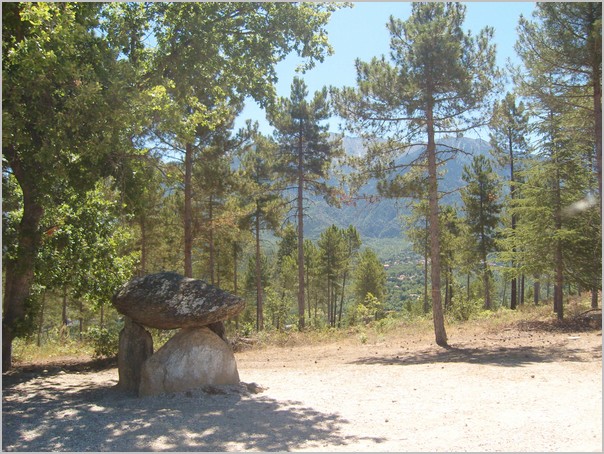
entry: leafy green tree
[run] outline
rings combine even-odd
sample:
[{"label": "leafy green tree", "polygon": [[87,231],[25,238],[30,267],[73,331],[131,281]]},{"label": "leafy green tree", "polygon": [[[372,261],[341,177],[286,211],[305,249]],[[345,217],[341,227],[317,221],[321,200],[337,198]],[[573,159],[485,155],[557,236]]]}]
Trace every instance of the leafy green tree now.
[{"label": "leafy green tree", "polygon": [[496,174],[487,158],[482,155],[478,155],[473,158],[471,166],[464,166],[462,178],[466,184],[461,191],[465,214],[465,222],[469,225],[469,230],[475,241],[475,247],[479,254],[481,260],[484,294],[484,305],[486,309],[492,309],[490,275],[490,270],[488,264],[488,255],[495,250],[495,237],[499,221],[499,214],[501,210],[499,182]]},{"label": "leafy green tree", "polygon": [[[529,117],[523,101],[517,102],[514,94],[508,92],[502,101],[495,103],[490,126],[491,128],[490,140],[492,151],[500,163],[508,165],[510,170],[509,185],[510,189],[509,198],[513,204],[517,191],[517,172],[519,163],[529,152],[526,138],[529,133]],[[511,280],[511,290],[510,309],[517,309],[517,283],[516,278],[514,274]],[[516,228],[517,215],[511,214],[510,219],[512,231]],[[513,260],[510,267],[514,268]]]},{"label": "leafy green tree", "polygon": [[298,242],[298,326],[301,331],[305,325],[304,217],[305,209],[305,192],[309,191],[333,199],[333,189],[327,184],[329,168],[333,159],[342,154],[341,144],[330,139],[327,125],[323,124],[331,115],[326,87],[315,93],[311,101],[306,100],[308,93],[306,85],[301,78],[295,77],[291,87],[291,94],[289,98],[280,98],[268,113],[269,121],[275,128],[275,136],[279,146],[278,170],[285,185],[290,185],[296,192],[296,210]]},{"label": "leafy green tree", "polygon": [[[431,279],[434,327],[437,344],[445,346],[447,342],[441,299],[441,279],[439,225],[438,165],[443,161],[438,159],[437,150],[439,136],[458,134],[481,125],[485,122],[481,115],[498,80],[498,73],[495,67],[495,49],[491,42],[494,30],[487,27],[474,36],[463,30],[465,7],[462,3],[413,3],[411,16],[405,22],[391,17],[388,26],[391,37],[390,62],[385,57],[375,58],[369,63],[357,61],[357,89],[348,88],[335,92],[340,113],[354,130],[369,132],[375,137],[391,138],[384,146],[376,142],[372,148],[380,174],[393,170],[400,171],[399,166],[391,166],[392,155],[409,149],[407,145],[422,142],[425,154],[410,165],[421,165],[425,162],[429,200]],[[449,157],[457,151],[446,147]]]},{"label": "leafy green tree", "polygon": [[117,50],[98,33],[103,3],[10,3],[3,6],[2,36],[3,62],[3,174],[12,174],[19,185],[23,209],[21,219],[15,233],[15,253],[5,261],[5,282],[3,312],[3,371],[11,367],[13,338],[23,334],[23,322],[27,318],[28,304],[34,279],[34,265],[44,232],[41,220],[47,208],[60,205],[73,190],[82,194],[93,187],[96,181],[113,173],[123,156],[133,148],[128,136],[137,120],[131,116],[130,106],[137,93],[132,88],[127,62],[120,62]]},{"label": "leafy green tree", "polygon": [[273,100],[276,77],[275,65],[293,50],[304,57],[309,68],[331,51],[326,39],[325,26],[335,5],[325,4],[201,2],[197,3],[153,3],[151,9],[157,46],[154,62],[154,72],[159,78],[148,93],[154,101],[157,135],[159,140],[184,156],[184,271],[186,276],[192,276],[193,222],[192,201],[192,176],[195,151],[211,132],[217,127],[228,123],[228,119],[241,109],[245,97],[249,95],[264,106]]}]

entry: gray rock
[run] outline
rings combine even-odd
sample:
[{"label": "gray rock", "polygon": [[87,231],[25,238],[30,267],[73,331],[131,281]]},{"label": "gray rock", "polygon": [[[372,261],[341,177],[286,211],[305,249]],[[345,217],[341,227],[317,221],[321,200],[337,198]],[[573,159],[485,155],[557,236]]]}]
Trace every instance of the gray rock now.
[{"label": "gray rock", "polygon": [[148,327],[163,329],[169,329],[205,326],[226,320],[238,314],[245,307],[245,301],[241,298],[220,289],[201,280],[186,278],[176,273],[164,272],[133,279],[123,285],[113,298],[113,304],[119,312],[131,318],[135,322]]},{"label": "gray rock", "polygon": [[142,364],[153,354],[153,342],[151,334],[140,325],[132,321],[129,317],[125,317],[125,324],[119,336],[118,367],[118,376],[119,374],[118,388],[127,391],[137,393],[140,385]]},{"label": "gray rock", "polygon": [[240,381],[234,355],[226,343],[206,326],[202,328],[189,328],[183,329],[174,336],[152,356],[146,360],[142,367],[139,391],[139,396],[152,396],[164,393],[189,391],[209,386],[224,385],[238,385]]}]

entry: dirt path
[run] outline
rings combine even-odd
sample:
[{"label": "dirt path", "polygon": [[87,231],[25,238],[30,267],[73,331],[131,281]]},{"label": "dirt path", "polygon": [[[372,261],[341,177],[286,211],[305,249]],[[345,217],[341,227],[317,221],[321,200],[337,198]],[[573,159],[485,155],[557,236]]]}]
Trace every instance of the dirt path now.
[{"label": "dirt path", "polygon": [[326,345],[271,348],[236,353],[241,380],[268,388],[259,394],[231,391],[224,394],[192,393],[140,399],[121,394],[113,388],[118,379],[115,367],[94,372],[33,371],[3,376],[2,448],[6,451],[250,451],[602,451],[602,331],[551,333],[511,330],[498,334],[453,333],[452,339],[464,339],[447,351],[433,346],[429,336],[407,335],[362,345],[357,338]]}]

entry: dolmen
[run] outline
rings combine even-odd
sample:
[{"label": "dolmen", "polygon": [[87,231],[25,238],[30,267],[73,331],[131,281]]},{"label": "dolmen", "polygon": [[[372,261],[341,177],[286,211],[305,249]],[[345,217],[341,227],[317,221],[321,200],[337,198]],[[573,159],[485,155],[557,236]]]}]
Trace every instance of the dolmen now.
[{"label": "dolmen", "polygon": [[[200,280],[188,278],[173,272],[164,272],[135,278],[124,284],[113,297],[112,302],[117,311],[125,316],[125,325],[120,333],[118,358],[119,388],[136,393],[140,396],[149,396],[172,392],[181,392],[212,385],[238,385],[240,381],[235,359],[224,335],[224,321],[233,317],[243,310],[245,303],[243,299]],[[144,328],[181,329],[154,354],[152,335]]]}]

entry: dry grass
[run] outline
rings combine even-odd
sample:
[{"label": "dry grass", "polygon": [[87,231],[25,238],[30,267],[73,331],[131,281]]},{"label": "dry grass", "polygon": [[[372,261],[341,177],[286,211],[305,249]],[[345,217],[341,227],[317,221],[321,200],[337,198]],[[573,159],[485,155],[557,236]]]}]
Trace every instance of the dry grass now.
[{"label": "dry grass", "polygon": [[[285,347],[327,345],[331,344],[374,345],[397,339],[413,338],[430,342],[434,339],[432,317],[399,318],[390,316],[382,320],[372,322],[368,324],[337,329],[333,328],[309,329],[301,333],[294,328],[288,331],[268,330],[245,337],[230,335],[231,343],[235,351],[273,347]],[[575,331],[601,329],[601,312],[591,311],[589,294],[573,298],[565,305],[565,319],[559,322],[553,312],[551,303],[538,305],[526,304],[515,310],[503,308],[493,311],[481,311],[466,321],[457,321],[446,318],[446,329],[450,341],[455,342],[456,338],[481,333],[498,333],[511,329],[523,331]],[[14,342],[13,352],[15,364],[30,364],[72,362],[76,359],[89,360],[93,355],[93,347],[88,343],[69,338],[62,341],[57,339],[48,341],[40,347],[36,346],[35,342],[18,339]],[[156,349],[166,340],[155,336],[154,341]]]},{"label": "dry grass", "polygon": [[[310,329],[300,333],[294,329],[288,332],[272,330],[256,333],[244,338],[238,337],[233,338],[233,347],[238,351],[250,348],[259,349],[270,347],[285,347],[323,345],[334,343],[369,344],[378,344],[389,340],[405,338],[410,336],[428,341],[433,338],[433,323],[431,317],[403,318],[394,317],[372,322],[366,325],[356,326],[339,329],[330,328],[320,329]],[[550,303],[537,305],[527,304],[520,306],[515,310],[504,308],[492,311],[481,311],[466,321],[458,321],[447,318],[445,325],[450,341],[457,337],[480,333],[490,334],[512,329],[525,330],[562,331],[572,331],[591,330],[601,328],[597,322],[598,316],[601,320],[601,312],[594,312],[589,320],[583,316],[591,311],[589,294],[581,297],[573,297],[565,306],[565,320],[558,321]]]}]

